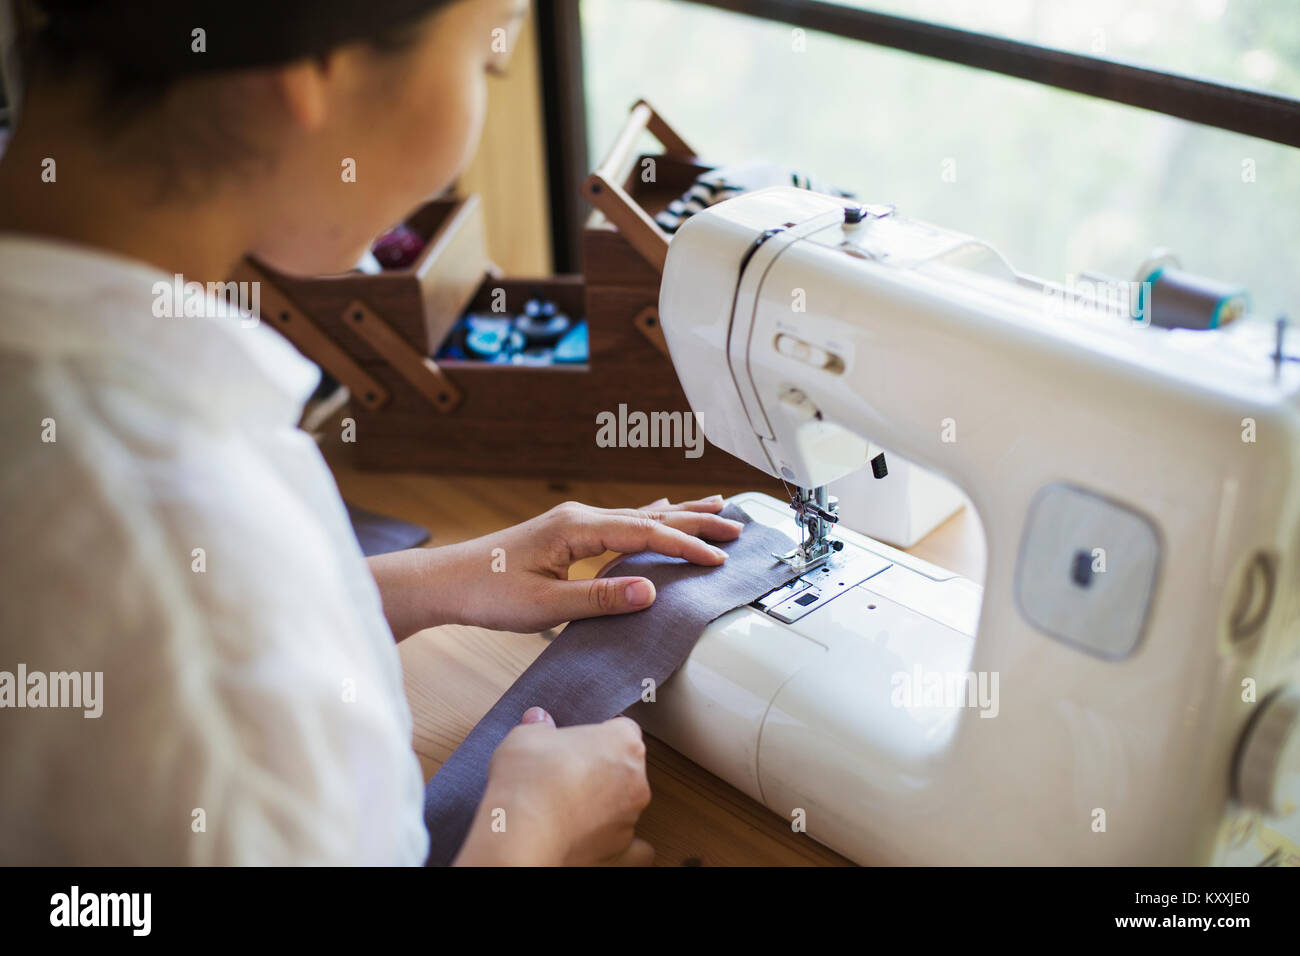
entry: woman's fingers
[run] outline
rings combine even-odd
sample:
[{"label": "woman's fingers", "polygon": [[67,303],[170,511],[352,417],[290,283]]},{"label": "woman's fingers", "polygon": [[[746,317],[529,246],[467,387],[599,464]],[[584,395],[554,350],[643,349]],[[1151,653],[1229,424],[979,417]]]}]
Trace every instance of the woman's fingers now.
[{"label": "woman's fingers", "polygon": [[553,728],[555,724],[553,717],[544,709],[538,706],[534,706],[527,709],[522,716],[521,723],[526,724],[544,723]]},{"label": "woman's fingers", "polygon": [[624,517],[640,520],[650,519],[693,535],[719,541],[735,541],[743,528],[743,523],[722,517],[707,509],[687,509],[683,507],[653,508],[647,506],[640,509],[611,509],[599,510],[601,514]]},{"label": "woman's fingers", "polygon": [[704,537],[720,541],[733,540],[739,536],[742,525],[715,515],[687,512],[633,512],[629,515],[611,513],[597,514],[582,532],[585,538],[575,550],[580,556],[591,556],[609,550],[625,553],[634,553],[648,550],[671,557],[678,557],[700,565],[719,565],[726,560],[726,552],[700,539]]},{"label": "woman's fingers", "polygon": [[639,518],[651,517],[660,523],[692,535],[718,541],[732,541],[739,537],[744,524],[737,521],[706,512],[682,511],[647,511],[634,515]]},{"label": "woman's fingers", "polygon": [[631,866],[647,866],[652,865],[655,855],[654,847],[646,841],[639,838],[634,838],[627,848],[620,853],[604,861],[599,865],[606,866],[622,867]]},{"label": "woman's fingers", "polygon": [[731,541],[739,537],[744,524],[716,514],[721,498],[686,502],[679,506],[639,509],[603,509],[570,503],[556,509],[555,514],[562,522],[560,529],[566,549],[566,564],[606,552],[634,553],[648,550],[703,565],[718,565],[726,560],[726,552],[702,540]]},{"label": "woman's fingers", "polygon": [[[706,498],[682,502],[675,505],[669,503],[667,498],[661,498],[636,510],[677,510],[711,512],[716,513],[724,507],[725,502],[721,495],[713,495]],[[621,512],[629,509],[613,509]]]},{"label": "woman's fingers", "polygon": [[548,586],[550,593],[546,603],[547,609],[563,620],[573,620],[639,611],[653,603],[656,593],[653,583],[647,579],[638,577],[612,577],[584,580],[558,581]]}]

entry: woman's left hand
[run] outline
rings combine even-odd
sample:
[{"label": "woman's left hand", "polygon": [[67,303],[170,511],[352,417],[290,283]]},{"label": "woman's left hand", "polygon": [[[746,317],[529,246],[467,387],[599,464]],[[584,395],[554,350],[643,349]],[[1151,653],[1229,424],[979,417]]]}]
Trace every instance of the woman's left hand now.
[{"label": "woman's left hand", "polygon": [[720,565],[727,554],[703,540],[730,541],[739,537],[743,524],[718,516],[724,501],[718,496],[673,505],[664,498],[640,509],[604,509],[568,501],[533,519],[503,531],[446,548],[448,580],[430,580],[428,587],[454,589],[443,596],[455,608],[451,615],[461,623],[517,632],[538,632],[570,620],[642,610],[654,602],[655,586],[644,577],[614,577],[569,581],[570,565],[609,551],[631,553],[649,550],[702,565]]}]

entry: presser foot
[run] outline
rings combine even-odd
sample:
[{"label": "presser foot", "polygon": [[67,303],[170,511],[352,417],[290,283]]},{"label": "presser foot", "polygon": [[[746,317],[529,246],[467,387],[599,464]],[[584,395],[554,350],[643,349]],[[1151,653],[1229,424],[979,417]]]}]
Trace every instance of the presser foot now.
[{"label": "presser foot", "polygon": [[825,485],[814,488],[801,488],[791,492],[791,504],[796,523],[803,531],[801,543],[785,554],[772,554],[800,574],[825,564],[830,556],[845,547],[843,541],[833,539],[829,536],[832,526],[838,522],[838,500],[828,494]]},{"label": "presser foot", "polygon": [[843,542],[838,540],[826,540],[822,546],[812,550],[801,547],[797,547],[784,554],[772,552],[772,555],[799,573],[814,569],[826,563],[831,556],[843,549]]}]

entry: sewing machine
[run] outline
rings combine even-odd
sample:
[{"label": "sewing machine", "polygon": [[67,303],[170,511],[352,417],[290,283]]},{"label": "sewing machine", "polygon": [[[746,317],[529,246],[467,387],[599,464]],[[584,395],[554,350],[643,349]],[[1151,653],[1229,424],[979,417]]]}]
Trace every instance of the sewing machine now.
[{"label": "sewing machine", "polygon": [[[987,244],[874,207],[785,187],[730,198],[690,218],[670,245],[659,302],[662,326],[680,380],[710,442],[787,483],[791,503],[752,493],[734,498],[754,519],[784,529],[798,546],[778,557],[801,574],[792,584],[713,622],[679,672],[634,714],[646,729],[832,848],[862,863],[1190,864],[1224,860],[1233,846],[1245,846],[1257,821],[1285,817],[1300,796],[1300,364],[1279,326],[1246,317],[1211,330],[1167,329],[1015,271]],[[988,569],[985,587],[840,527],[826,484],[863,467],[887,475],[889,455],[901,455],[956,482],[971,498],[986,530]]]}]

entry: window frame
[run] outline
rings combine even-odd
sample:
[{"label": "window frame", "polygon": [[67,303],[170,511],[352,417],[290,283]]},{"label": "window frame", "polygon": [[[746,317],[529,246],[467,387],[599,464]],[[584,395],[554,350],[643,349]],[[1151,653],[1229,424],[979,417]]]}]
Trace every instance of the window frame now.
[{"label": "window frame", "polygon": [[[847,38],[1142,109],[1292,147],[1300,147],[1300,100],[1238,85],[1142,66],[1121,60],[1085,55],[993,35],[821,0],[674,0]],[[580,0],[546,0],[538,4],[540,68],[544,100],[554,262],[558,271],[574,271],[578,266],[581,230],[588,211],[579,189],[589,169],[580,11]]]}]

